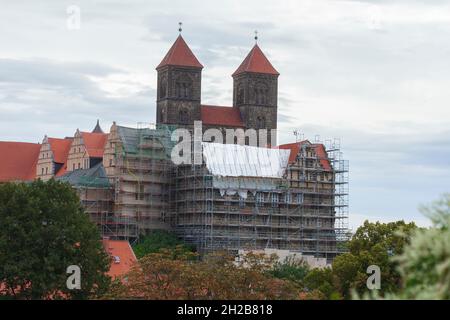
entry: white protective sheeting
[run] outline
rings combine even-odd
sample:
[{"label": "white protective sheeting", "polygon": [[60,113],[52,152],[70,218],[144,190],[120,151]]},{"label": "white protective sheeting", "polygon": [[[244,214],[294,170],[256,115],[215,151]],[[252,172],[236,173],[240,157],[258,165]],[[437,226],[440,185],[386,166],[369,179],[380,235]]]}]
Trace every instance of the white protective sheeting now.
[{"label": "white protective sheeting", "polygon": [[233,195],[239,193],[240,198],[246,199],[248,191],[254,194],[258,191],[272,191],[276,190],[279,184],[279,179],[267,178],[243,177],[225,177],[213,176],[213,187],[219,189],[222,196],[227,195]]},{"label": "white protective sheeting", "polygon": [[208,170],[215,176],[233,177],[282,178],[287,166],[289,158],[290,150],[262,148],[250,146],[246,146],[231,144],[208,143],[202,142],[203,152],[204,159]]},{"label": "white protective sheeting", "polygon": [[202,143],[204,160],[209,171],[213,176],[213,187],[219,189],[222,196],[227,195],[233,195],[238,193],[241,198],[246,199],[249,191],[254,194],[258,191],[276,191],[280,181],[284,174],[287,167],[290,150],[260,148],[255,147],[230,144]]}]

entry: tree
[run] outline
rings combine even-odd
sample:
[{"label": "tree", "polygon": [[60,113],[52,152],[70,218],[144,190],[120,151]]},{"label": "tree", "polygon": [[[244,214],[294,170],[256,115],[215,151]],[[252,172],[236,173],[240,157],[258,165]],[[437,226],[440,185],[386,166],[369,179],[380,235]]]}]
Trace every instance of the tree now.
[{"label": "tree", "polygon": [[429,206],[422,207],[422,212],[430,218],[432,222],[432,228],[417,230],[409,243],[401,254],[393,259],[399,266],[399,271],[402,277],[403,283],[403,287],[401,291],[396,294],[388,295],[387,298],[396,299],[450,299],[450,194],[446,193],[438,200]]},{"label": "tree", "polygon": [[360,294],[368,292],[366,284],[368,276],[367,269],[371,264],[380,267],[382,279],[380,293],[382,296],[386,293],[399,291],[401,284],[401,278],[397,269],[398,263],[391,259],[392,256],[402,254],[404,247],[409,243],[411,236],[418,227],[413,223],[406,223],[403,221],[399,221],[387,223],[372,223],[365,221],[363,225],[359,227],[348,244],[349,252],[339,256],[333,261],[333,271],[338,287],[339,291],[343,297],[350,298],[353,290]]},{"label": "tree", "polygon": [[[71,298],[80,299],[97,296],[106,290],[110,279],[105,274],[109,268],[109,259],[102,246],[97,228],[89,219],[83,210],[76,192],[69,185],[51,180],[45,183],[39,180],[31,183],[7,183],[0,186],[0,295],[6,295],[18,299],[60,299]],[[68,290],[66,283],[67,279],[70,274],[66,274],[67,268],[72,265],[80,266],[81,272],[81,289]]]},{"label": "tree", "polygon": [[[141,258],[148,254],[152,253],[156,253],[163,249],[173,249],[180,245],[179,249],[183,249],[186,253],[189,252],[194,252],[194,246],[185,245],[175,234],[165,230],[156,230],[141,238],[137,244],[133,246],[133,250],[137,258]],[[172,252],[178,252],[177,250]]]},{"label": "tree", "polygon": [[296,284],[299,288],[303,288],[304,284],[304,279],[310,273],[310,268],[307,263],[301,260],[296,259],[292,257],[288,257],[282,262],[275,262],[275,263],[272,269],[268,271],[271,275],[277,278],[281,279],[285,279],[291,281]]},{"label": "tree", "polygon": [[224,253],[216,253],[206,256],[201,260],[192,258],[198,254],[187,252],[178,246],[174,249],[164,249],[156,253],[151,253],[139,260],[139,264],[135,266],[125,277],[126,281],[119,281],[114,284],[105,298],[110,299],[191,299],[206,300],[229,299],[294,299],[299,298],[299,292],[291,282],[274,278],[266,273],[274,258],[255,254],[248,254],[236,262],[234,258]]},{"label": "tree", "polygon": [[342,297],[339,293],[336,288],[333,272],[331,268],[327,267],[328,268],[317,268],[313,269],[305,276],[304,280],[304,284],[306,289],[309,293],[312,298],[318,299],[322,299],[335,300],[342,299]]}]

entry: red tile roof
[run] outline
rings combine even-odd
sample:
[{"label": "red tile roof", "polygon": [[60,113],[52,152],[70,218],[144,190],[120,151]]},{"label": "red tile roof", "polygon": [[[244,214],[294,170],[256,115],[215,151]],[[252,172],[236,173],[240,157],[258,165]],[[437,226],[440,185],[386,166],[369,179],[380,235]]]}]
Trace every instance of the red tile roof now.
[{"label": "red tile roof", "polygon": [[237,75],[244,72],[262,73],[266,74],[279,75],[278,71],[274,68],[257,44],[255,45],[244,60],[239,67],[233,74],[233,76]]},{"label": "red tile roof", "polygon": [[4,142],[0,141],[0,182],[33,180],[36,176],[36,166],[41,146],[40,144],[17,142]]},{"label": "red tile roof", "polygon": [[81,132],[82,137],[86,148],[90,158],[101,158],[103,157],[104,149],[108,136],[108,134],[103,133],[99,133]]},{"label": "red tile roof", "polygon": [[59,163],[65,163],[67,159],[67,156],[69,152],[71,144],[73,139],[71,138],[59,139],[61,138],[48,138],[48,141],[50,145],[52,152],[53,152],[54,162]]},{"label": "red tile roof", "polygon": [[238,108],[234,107],[215,106],[205,105],[201,105],[201,119],[204,125],[214,125],[226,127],[244,127],[244,124],[241,118],[240,112]]},{"label": "red tile roof", "polygon": [[122,240],[115,240],[103,239],[103,245],[105,250],[111,257],[111,264],[110,269],[107,274],[114,279],[115,278],[122,276],[129,272],[132,266],[137,260],[137,259],[128,241]]},{"label": "red tile roof", "polygon": [[184,40],[180,34],[166,55],[156,69],[167,65],[182,66],[195,67],[199,68],[203,68],[202,64],[198,60],[193,53]]},{"label": "red tile roof", "polygon": [[298,154],[299,154],[301,146],[304,144],[309,144],[314,148],[316,155],[318,158],[324,170],[332,170],[331,165],[326,152],[325,148],[323,144],[311,144],[308,140],[304,140],[299,142],[287,144],[280,145],[275,148],[284,149],[288,149],[290,150],[289,163],[291,163],[295,162]]}]

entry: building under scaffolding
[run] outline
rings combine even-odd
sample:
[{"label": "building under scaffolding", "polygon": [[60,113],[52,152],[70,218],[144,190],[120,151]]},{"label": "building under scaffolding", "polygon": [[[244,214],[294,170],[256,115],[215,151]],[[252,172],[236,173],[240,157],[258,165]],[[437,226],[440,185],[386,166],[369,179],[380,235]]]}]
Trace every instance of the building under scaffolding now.
[{"label": "building under scaffolding", "polygon": [[171,145],[169,128],[165,126],[157,127],[140,124],[137,129],[113,125],[105,149],[103,164],[110,182],[113,186],[114,214],[111,218],[117,223],[117,237],[122,239],[134,240],[140,235],[156,229],[170,229],[170,218],[168,214],[170,202],[170,188],[169,171]]},{"label": "building under scaffolding", "polygon": [[112,125],[105,147],[103,163],[86,170],[74,170],[59,179],[70,183],[77,189],[83,205],[93,221],[98,225],[103,237],[135,241],[141,235],[157,229],[174,230],[184,241],[195,245],[200,252],[204,253],[216,250],[228,250],[236,254],[239,250],[256,250],[269,249],[286,250],[331,261],[337,254],[343,251],[342,243],[347,237],[348,199],[348,162],[343,160],[338,140],[312,143],[306,140],[269,149],[229,144],[203,143],[193,158],[204,158],[200,165],[188,164],[175,166],[171,161],[171,154],[174,143],[170,140],[174,127],[141,125],[135,128]]},{"label": "building under scaffolding", "polygon": [[175,167],[173,192],[174,210],[174,227],[178,235],[187,242],[196,245],[200,252],[207,252],[215,250],[228,250],[234,252],[241,250],[257,250],[270,248],[293,251],[324,258],[330,261],[342,250],[341,243],[345,240],[347,211],[346,189],[347,181],[348,163],[340,158],[339,146],[335,143],[326,148],[323,144],[312,144],[308,140],[290,145],[284,145],[277,149],[269,149],[235,145],[203,144],[204,165],[184,165]]},{"label": "building under scaffolding", "polygon": [[91,221],[97,225],[103,236],[112,236],[116,234],[113,233],[114,225],[109,223],[110,216],[113,216],[113,187],[110,183],[105,171],[101,163],[89,169],[83,169],[72,171],[57,179],[60,181],[69,183],[77,192],[85,211],[89,216]]}]

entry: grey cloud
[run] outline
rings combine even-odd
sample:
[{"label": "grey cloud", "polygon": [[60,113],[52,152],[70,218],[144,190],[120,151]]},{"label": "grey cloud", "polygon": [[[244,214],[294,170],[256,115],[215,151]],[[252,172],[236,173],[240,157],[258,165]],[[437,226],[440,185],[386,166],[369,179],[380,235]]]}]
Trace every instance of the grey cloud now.
[{"label": "grey cloud", "polygon": [[[45,134],[47,124],[53,124],[59,128],[58,133],[61,136],[71,135],[75,129],[74,126],[83,126],[86,130],[90,128],[94,120],[98,118],[111,122],[114,120],[135,123],[146,115],[149,122],[153,122],[155,110],[154,103],[155,91],[149,88],[130,97],[122,98],[113,98],[99,88],[97,84],[88,77],[89,75],[104,76],[119,72],[116,68],[94,63],[75,63],[77,64],[45,61],[25,61],[0,59],[0,68],[3,72],[0,77],[0,103],[1,121],[0,134],[2,138],[9,137],[14,140],[21,139],[30,140],[20,128],[27,127],[40,128],[38,136]],[[60,131],[64,128],[65,132]]]}]

